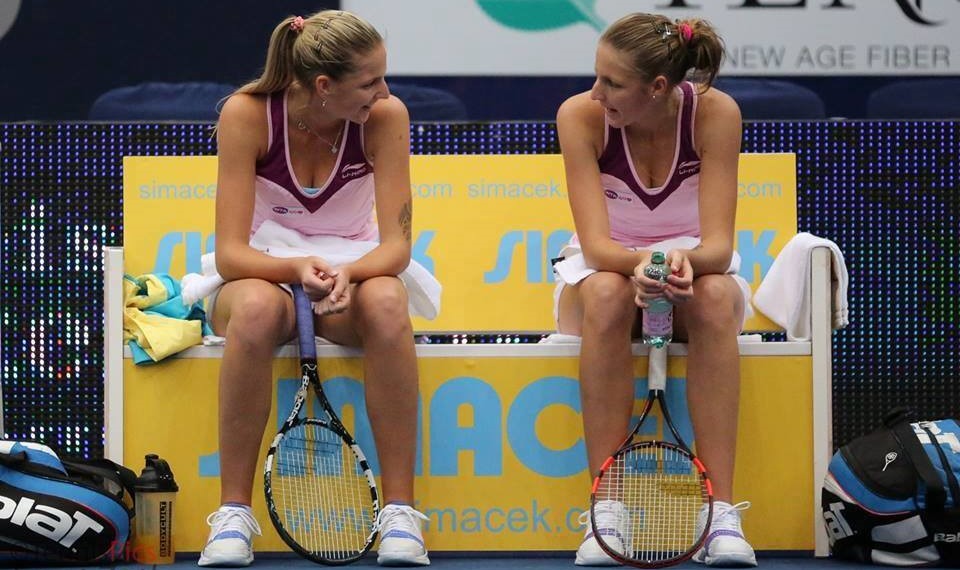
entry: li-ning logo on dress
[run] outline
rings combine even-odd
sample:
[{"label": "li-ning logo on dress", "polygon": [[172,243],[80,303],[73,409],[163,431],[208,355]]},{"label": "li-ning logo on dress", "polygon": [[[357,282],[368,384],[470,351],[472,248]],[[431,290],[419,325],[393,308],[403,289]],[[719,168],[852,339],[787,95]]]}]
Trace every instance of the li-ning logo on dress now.
[{"label": "li-ning logo on dress", "polygon": [[365,163],[357,163],[344,166],[341,171],[341,179],[350,179],[365,175],[368,171],[368,165]]},{"label": "li-ning logo on dress", "polygon": [[699,173],[700,169],[700,161],[687,161],[680,164],[677,171],[678,175],[682,176],[686,176],[695,174]]}]

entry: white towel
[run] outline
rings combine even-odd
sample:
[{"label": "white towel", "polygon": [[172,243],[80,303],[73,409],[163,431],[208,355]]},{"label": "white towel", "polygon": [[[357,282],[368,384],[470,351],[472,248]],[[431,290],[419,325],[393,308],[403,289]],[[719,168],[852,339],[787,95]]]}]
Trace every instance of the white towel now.
[{"label": "white towel", "polygon": [[817,247],[828,247],[832,254],[832,325],[835,330],[849,325],[847,299],[848,275],[843,256],[837,244],[827,239],[804,232],[793,237],[778,255],[756,291],[753,300],[754,306],[786,331],[788,340],[809,340],[811,336],[811,307],[809,294],[812,250]]},{"label": "white towel", "polygon": [[[275,257],[318,256],[334,267],[355,261],[376,247],[379,243],[372,241],[359,241],[333,236],[307,236],[269,220],[263,222],[251,239],[250,244],[253,248]],[[409,266],[398,276],[407,288],[410,314],[434,320],[440,310],[441,284],[417,261],[411,260]],[[181,293],[184,303],[191,304],[213,293],[225,282],[216,270],[215,253],[208,253],[201,258],[203,274],[188,274],[181,280]]]},{"label": "white towel", "polygon": [[[596,272],[593,268],[588,267],[579,245],[566,245],[559,255],[565,259],[555,264],[554,269],[559,280],[569,285],[575,285],[588,276]],[[656,250],[667,252],[673,249],[691,249],[700,243],[699,238],[685,236],[662,241],[643,248],[651,251]],[[736,273],[739,269],[740,257],[735,253],[731,263],[730,273]],[[630,248],[636,250],[641,248]]]},{"label": "white towel", "polygon": [[[224,284],[224,280],[214,268],[214,274],[199,274],[193,273],[185,275],[181,280],[181,293],[182,299],[185,305],[190,305],[210,295],[218,289]],[[213,259],[214,253],[204,254],[203,258],[209,258]]]},{"label": "white towel", "polygon": [[581,337],[577,335],[572,335],[560,333],[553,333],[541,339],[538,343],[541,344],[579,344],[581,340]]},{"label": "white towel", "polygon": [[[575,245],[570,244],[561,249],[560,256],[564,259],[554,265],[554,269],[556,281],[568,285],[574,285],[597,271],[588,266],[579,244]],[[732,276],[740,289],[744,300],[744,310],[743,321],[744,325],[753,315],[754,311],[750,303],[751,293],[750,285],[742,276],[738,275],[741,263],[740,254],[734,250],[727,273]],[[680,236],[645,246],[641,249],[669,252],[674,249],[693,249],[701,242],[698,237]],[[557,318],[558,302],[560,291],[559,287],[555,290],[554,301],[554,317]],[[629,248],[635,251],[642,248]]]}]

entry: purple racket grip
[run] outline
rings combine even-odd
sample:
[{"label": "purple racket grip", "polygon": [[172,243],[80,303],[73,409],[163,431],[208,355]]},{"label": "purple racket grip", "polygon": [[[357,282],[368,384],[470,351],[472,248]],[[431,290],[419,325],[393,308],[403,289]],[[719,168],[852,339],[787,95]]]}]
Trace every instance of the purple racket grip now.
[{"label": "purple racket grip", "polygon": [[294,299],[298,334],[299,348],[301,360],[310,359],[316,359],[316,345],[313,318],[312,306],[303,289],[302,285],[298,284],[291,284]]}]

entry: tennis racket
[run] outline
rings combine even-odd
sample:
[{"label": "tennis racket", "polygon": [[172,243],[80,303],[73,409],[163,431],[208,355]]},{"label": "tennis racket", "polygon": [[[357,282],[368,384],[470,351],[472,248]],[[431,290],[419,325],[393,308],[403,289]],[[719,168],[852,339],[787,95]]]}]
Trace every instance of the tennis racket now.
[{"label": "tennis racket", "polygon": [[[284,542],[297,553],[314,562],[331,565],[342,565],[358,560],[370,549],[377,536],[375,524],[379,511],[379,501],[374,476],[363,453],[334,411],[324,392],[318,377],[312,306],[300,285],[292,285],[296,311],[301,371],[301,384],[295,398],[292,410],[272,442],[265,461],[264,482],[265,495],[271,521]],[[299,416],[311,385],[326,415],[323,419]]]},{"label": "tennis racket", "polygon": [[[690,558],[702,545],[708,533],[713,509],[713,494],[711,481],[703,465],[689,449],[671,420],[664,398],[666,375],[667,347],[649,348],[648,392],[647,401],[638,422],[618,450],[605,461],[593,483],[591,495],[591,526],[597,542],[608,555],[622,564],[643,568],[659,568],[679,563]],[[664,423],[674,437],[676,444],[664,441],[633,441],[650,414],[655,402],[659,404]],[[705,527],[698,532],[696,527],[699,514],[704,505],[708,509]]]}]

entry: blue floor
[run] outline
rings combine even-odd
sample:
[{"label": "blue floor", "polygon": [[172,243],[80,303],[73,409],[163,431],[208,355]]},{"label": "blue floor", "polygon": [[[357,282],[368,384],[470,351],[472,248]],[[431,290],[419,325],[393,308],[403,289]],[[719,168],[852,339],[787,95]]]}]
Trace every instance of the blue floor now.
[{"label": "blue floor", "polygon": [[[433,553],[431,568],[440,568],[450,570],[562,570],[574,570],[573,554],[565,555],[556,554],[533,556],[528,553],[512,556],[507,554],[492,556],[488,554],[471,556],[461,554]],[[764,555],[759,556],[759,568],[774,570],[818,569],[855,570],[877,569],[877,566],[839,561],[827,558],[818,559],[808,555],[783,556],[779,555]],[[278,570],[317,569],[319,565],[291,555],[260,555],[250,568],[254,570]],[[165,570],[196,570],[196,555],[183,555],[172,565],[156,567]],[[345,568],[379,568],[374,554]],[[114,568],[128,570],[148,567],[134,564],[88,567],[103,569]],[[704,566],[688,562],[675,567],[705,570]],[[77,570],[82,567],[73,566],[63,570]],[[44,570],[56,570],[55,566]]]}]

